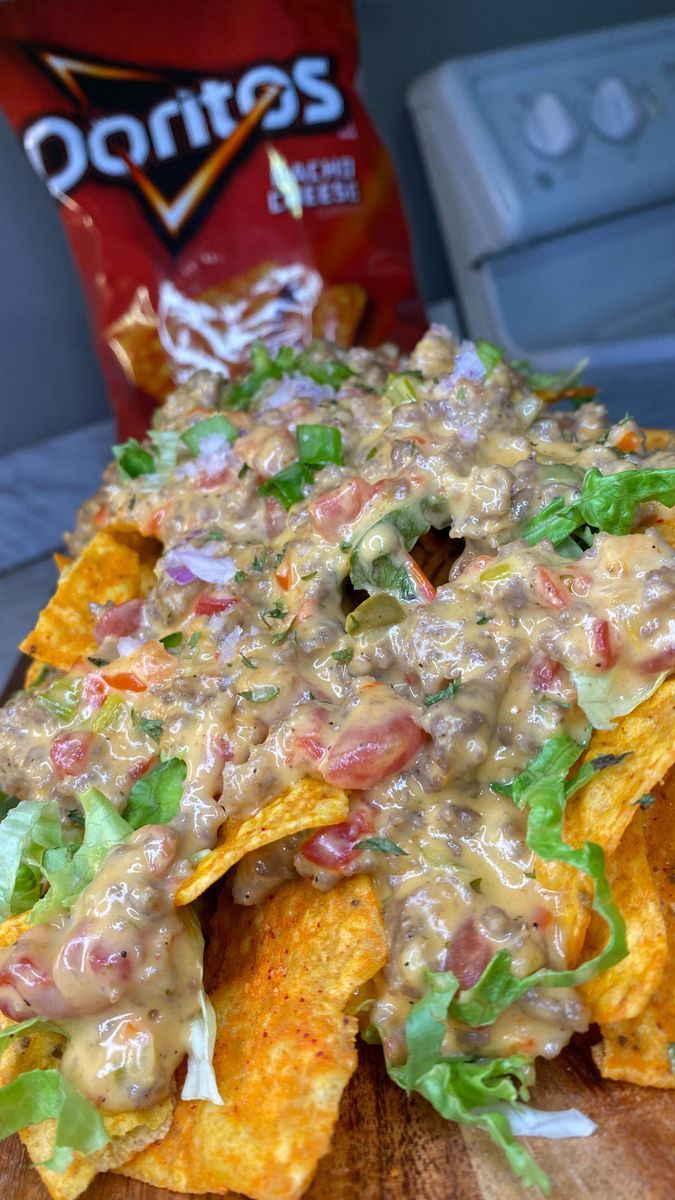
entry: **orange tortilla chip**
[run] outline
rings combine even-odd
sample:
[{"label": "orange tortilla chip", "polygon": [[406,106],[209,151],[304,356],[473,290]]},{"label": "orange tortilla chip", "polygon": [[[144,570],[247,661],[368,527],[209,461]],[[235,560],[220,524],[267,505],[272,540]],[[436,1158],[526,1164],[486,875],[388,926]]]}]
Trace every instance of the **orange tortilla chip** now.
[{"label": "orange tortilla chip", "polygon": [[[56,1121],[48,1120],[20,1131],[20,1136],[52,1200],[73,1200],[85,1190],[97,1174],[123,1164],[145,1147],[164,1135],[170,1126],[174,1100],[168,1099],[147,1110],[137,1110],[104,1116],[104,1123],[112,1141],[89,1157],[75,1153],[69,1166],[61,1173],[39,1166],[50,1157]],[[5,1086],[25,1071],[57,1067],[65,1038],[58,1033],[37,1033],[15,1040],[4,1053],[0,1065],[0,1086]]]},{"label": "orange tortilla chip", "polygon": [[90,604],[122,603],[141,595],[140,556],[109,532],[102,531],[96,534],[76,561],[61,572],[56,591],[40,615],[36,626],[19,646],[23,652],[62,671],[69,671],[77,659],[93,651],[96,645],[93,636],[94,618]]},{"label": "orange tortilla chip", "polygon": [[207,950],[207,967],[218,982],[210,995],[219,1024],[213,1064],[224,1105],[178,1101],[172,1126],[164,1141],[146,1150],[121,1170],[127,1176],[181,1192],[243,1193],[254,1200],[293,1200],[304,1192],[322,1155],[328,1150],[343,1091],[356,1066],[356,1019],[343,1013],[352,993],[382,968],[387,954],[381,912],[369,879],[354,876],[323,894],[305,880],[288,882],[258,907],[238,907],[222,893]]},{"label": "orange tortilla chip", "polygon": [[651,452],[656,450],[667,449],[672,445],[675,434],[671,430],[651,429],[644,429],[645,437],[646,449]]},{"label": "orange tortilla chip", "polygon": [[296,833],[341,821],[348,814],[348,799],[345,793],[330,787],[325,783],[307,778],[301,780],[279,795],[261,810],[238,821],[228,821],[224,827],[224,836],[220,842],[198,865],[194,872],[181,886],[177,893],[176,904],[180,906],[192,902],[249,852]]},{"label": "orange tortilla chip", "polygon": [[117,322],[106,331],[106,339],[116,357],[127,380],[156,398],[163,401],[174,388],[173,364],[163,347],[158,331],[157,316],[146,288],[139,288],[129,309]]},{"label": "orange tortilla chip", "polygon": [[[668,947],[665,969],[658,988],[642,1013],[634,1019],[602,1026],[603,1042],[593,1049],[593,1055],[603,1077],[623,1080],[641,1085],[670,1089],[675,1088],[675,1072],[669,1051],[675,1043],[675,772],[671,772],[664,786],[654,789],[655,803],[642,814],[647,854],[657,883],[666,930]],[[664,731],[666,736],[673,736],[669,731]]]},{"label": "orange tortilla chip", "polygon": [[[626,1020],[638,1016],[645,1007],[658,986],[664,971],[668,951],[666,930],[656,883],[647,856],[643,826],[643,813],[639,812],[624,833],[617,851],[607,862],[607,873],[614,898],[626,922],[628,953],[624,959],[579,989],[593,1020],[601,1024]],[[597,914],[592,913],[582,957],[585,961],[598,954],[606,942],[607,926]]]},{"label": "orange tortilla chip", "polygon": [[29,927],[29,913],[25,912],[10,917],[0,923],[0,948],[6,948],[12,946],[18,939]]},{"label": "orange tortilla chip", "polygon": [[322,291],[312,314],[312,330],[314,338],[323,339],[343,348],[347,348],[353,345],[358,327],[366,307],[367,293],[361,285],[354,283],[345,283],[326,286]]},{"label": "orange tortilla chip", "polygon": [[[624,834],[637,812],[636,801],[660,783],[675,760],[675,745],[671,731],[675,724],[675,678],[663,683],[657,692],[631,713],[619,720],[612,731],[594,731],[586,761],[607,754],[620,755],[630,751],[630,756],[619,764],[601,771],[570,800],[565,816],[564,837],[575,847],[588,840],[600,845],[609,859],[615,853]],[[568,963],[574,966],[579,960],[590,917],[593,890],[591,881],[565,864],[539,862],[536,869],[539,882],[559,897],[559,920]]]}]

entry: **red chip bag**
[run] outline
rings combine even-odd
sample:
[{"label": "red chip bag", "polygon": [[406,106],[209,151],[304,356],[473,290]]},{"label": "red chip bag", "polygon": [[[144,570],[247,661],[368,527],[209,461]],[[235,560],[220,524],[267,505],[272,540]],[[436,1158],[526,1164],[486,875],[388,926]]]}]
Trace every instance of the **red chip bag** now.
[{"label": "red chip bag", "polygon": [[65,6],[49,0],[12,0],[0,6],[0,100],[22,141],[30,161],[57,201],[89,297],[100,355],[123,436],[143,431],[153,406],[197,368],[234,372],[247,360],[253,340],[301,345],[317,335],[347,346],[357,336],[369,345],[390,338],[407,347],[419,335],[421,312],[415,302],[407,235],[390,163],[354,89],[357,42],[350,0],[204,0],[197,6],[171,0],[70,0]]}]

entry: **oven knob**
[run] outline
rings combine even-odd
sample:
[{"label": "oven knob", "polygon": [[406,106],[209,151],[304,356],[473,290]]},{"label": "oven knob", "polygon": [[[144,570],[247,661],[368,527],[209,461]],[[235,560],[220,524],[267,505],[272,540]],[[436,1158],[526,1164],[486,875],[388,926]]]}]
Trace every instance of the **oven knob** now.
[{"label": "oven knob", "polygon": [[572,116],[558,96],[551,92],[541,92],[532,103],[525,118],[525,135],[529,144],[538,154],[555,159],[563,157],[573,148],[578,139],[578,128]]},{"label": "oven knob", "polygon": [[630,138],[640,126],[642,117],[641,110],[628,88],[621,79],[609,75],[599,83],[593,95],[591,107],[591,118],[594,126],[599,134],[609,141],[620,142]]}]

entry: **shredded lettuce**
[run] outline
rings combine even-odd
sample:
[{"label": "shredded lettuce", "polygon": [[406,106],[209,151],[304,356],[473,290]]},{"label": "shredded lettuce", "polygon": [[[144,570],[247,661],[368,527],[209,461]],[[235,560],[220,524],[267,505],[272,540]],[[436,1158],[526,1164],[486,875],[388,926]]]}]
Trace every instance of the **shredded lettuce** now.
[{"label": "shredded lettuce", "polygon": [[198,918],[192,909],[188,909],[184,916],[189,934],[194,944],[200,972],[199,1011],[191,1023],[186,1076],[181,1097],[186,1100],[205,1100],[218,1105],[223,1104],[213,1067],[213,1058],[216,1034],[216,1016],[212,1005],[204,990],[202,978],[203,966],[204,938]]},{"label": "shredded lettuce", "polygon": [[654,693],[665,679],[668,672],[662,672],[641,686],[631,686],[628,692],[622,686],[625,680],[615,667],[600,674],[592,674],[572,669],[570,674],[577,691],[577,702],[595,729],[609,730],[615,727],[612,721],[631,712]]},{"label": "shredded lettuce", "polygon": [[64,723],[72,721],[79,707],[83,682],[81,677],[66,676],[57,680],[47,689],[37,695],[38,701],[50,710]]},{"label": "shredded lettuce", "polygon": [[597,1126],[593,1121],[579,1110],[574,1108],[556,1111],[542,1110],[517,1102],[498,1101],[493,1107],[494,1111],[502,1113],[508,1120],[512,1133],[518,1136],[539,1137],[550,1139],[560,1139],[588,1137],[596,1130]]},{"label": "shredded lettuce", "polygon": [[613,899],[605,870],[604,855],[600,846],[587,841],[579,848],[570,847],[562,838],[563,817],[568,798],[589,780],[596,768],[590,763],[584,765],[575,778],[567,783],[567,775],[585,748],[564,733],[551,738],[518,776],[509,784],[492,784],[493,790],[511,797],[518,808],[528,808],[527,845],[544,860],[565,862],[588,875],[595,884],[593,907],[608,925],[608,941],[599,954],[573,969],[557,971],[543,968],[521,979],[514,978],[510,970],[510,955],[505,951],[498,952],[490,961],[478,982],[451,1003],[450,1012],[457,1019],[473,1027],[490,1024],[508,1007],[533,987],[573,987],[581,985],[624,958],[627,952],[625,925],[620,912]]},{"label": "shredded lettuce", "polygon": [[449,1008],[459,989],[459,983],[452,972],[434,974],[429,971],[426,995],[409,1010],[406,1027],[407,1059],[403,1065],[386,1064],[390,1077],[407,1092],[415,1091],[427,1099],[444,1118],[484,1130],[504,1152],[512,1169],[526,1187],[539,1186],[546,1194],[550,1194],[550,1181],[513,1134],[507,1118],[501,1112],[484,1110],[499,1101],[513,1102],[529,1097],[528,1087],[534,1080],[534,1068],[529,1060],[519,1055],[493,1059],[471,1058],[467,1056],[445,1057],[441,1049]]},{"label": "shredded lettuce", "polygon": [[62,845],[61,825],[58,804],[54,801],[39,802],[33,801],[22,801],[9,811],[0,824],[0,918],[5,919],[10,915],[29,910],[40,895],[40,887],[43,876],[43,858],[49,850]]},{"label": "shredded lettuce", "polygon": [[17,1036],[23,1036],[29,1033],[48,1032],[57,1033],[65,1035],[65,1030],[58,1024],[40,1017],[33,1017],[16,1024],[12,1024],[0,1029],[0,1055]]},{"label": "shredded lettuce", "polygon": [[51,1157],[40,1165],[55,1171],[64,1171],[72,1160],[74,1150],[88,1156],[105,1146],[110,1140],[99,1111],[76,1090],[57,1069],[34,1069],[24,1073],[0,1090],[0,1138],[4,1138],[27,1126],[36,1124],[51,1118],[57,1121]]},{"label": "shredded lettuce", "polygon": [[[528,808],[527,844],[544,860],[566,862],[589,875],[595,882],[594,908],[605,920],[610,931],[605,948],[594,958],[572,970],[555,971],[544,968],[520,980],[511,975],[509,954],[503,950],[494,956],[476,985],[462,992],[453,972],[427,974],[427,993],[411,1008],[407,1021],[407,1060],[403,1066],[388,1065],[389,1074],[401,1087],[421,1093],[444,1117],[484,1129],[504,1152],[512,1168],[526,1187],[537,1185],[548,1195],[551,1183],[526,1152],[514,1139],[514,1106],[518,1100],[528,1098],[527,1085],[533,1081],[533,1065],[520,1055],[494,1059],[442,1056],[441,1047],[448,1015],[472,1027],[488,1025],[529,989],[539,986],[577,986],[619,961],[627,952],[624,921],[612,898],[600,846],[588,842],[576,850],[562,840],[562,823],[567,799],[590,779],[596,770],[613,765],[616,760],[587,762],[570,782],[567,776],[586,746],[561,733],[550,739],[517,777],[510,784],[492,784],[494,790],[511,797],[518,808]],[[532,1131],[532,1116],[525,1117],[520,1109],[515,1110],[528,1133]],[[579,1135],[593,1131],[586,1126]],[[504,1111],[502,1101],[511,1106]]]},{"label": "shredded lettuce", "polygon": [[176,814],[180,806],[187,769],[185,761],[179,758],[171,758],[155,767],[134,783],[130,791],[124,817],[130,828],[136,830],[147,824],[167,824]]},{"label": "shredded lettuce", "polygon": [[45,896],[35,904],[30,915],[30,923],[40,923],[49,919],[61,909],[71,907],[84,888],[91,882],[101,861],[112,847],[124,841],[132,831],[132,827],[118,812],[102,792],[95,788],[91,788],[79,797],[84,816],[84,836],[81,845],[61,845],[45,853],[42,860],[42,868],[50,886]]},{"label": "shredded lettuce", "polygon": [[604,475],[595,466],[585,473],[578,501],[568,504],[560,496],[524,525],[521,536],[532,545],[548,537],[555,546],[568,545],[567,540],[583,525],[615,535],[624,535],[631,532],[639,504],[650,501],[658,501],[668,507],[675,506],[675,470],[650,468],[622,471]]}]

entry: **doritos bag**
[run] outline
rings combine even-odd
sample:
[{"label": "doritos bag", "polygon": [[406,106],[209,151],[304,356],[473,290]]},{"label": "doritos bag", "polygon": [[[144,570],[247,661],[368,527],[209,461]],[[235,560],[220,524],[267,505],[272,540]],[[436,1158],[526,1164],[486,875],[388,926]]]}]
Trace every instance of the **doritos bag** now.
[{"label": "doritos bag", "polygon": [[67,0],[12,0],[0,6],[0,100],[23,143],[29,160],[56,200],[88,295],[100,356],[123,436],[142,432],[153,406],[196,369],[205,367],[228,373],[244,363],[256,337],[270,345],[305,343],[317,335],[347,346],[356,337],[371,345],[391,338],[406,348],[419,335],[421,312],[415,302],[407,235],[390,163],[353,88],[357,45],[350,0],[204,0],[196,6],[173,0]]}]

